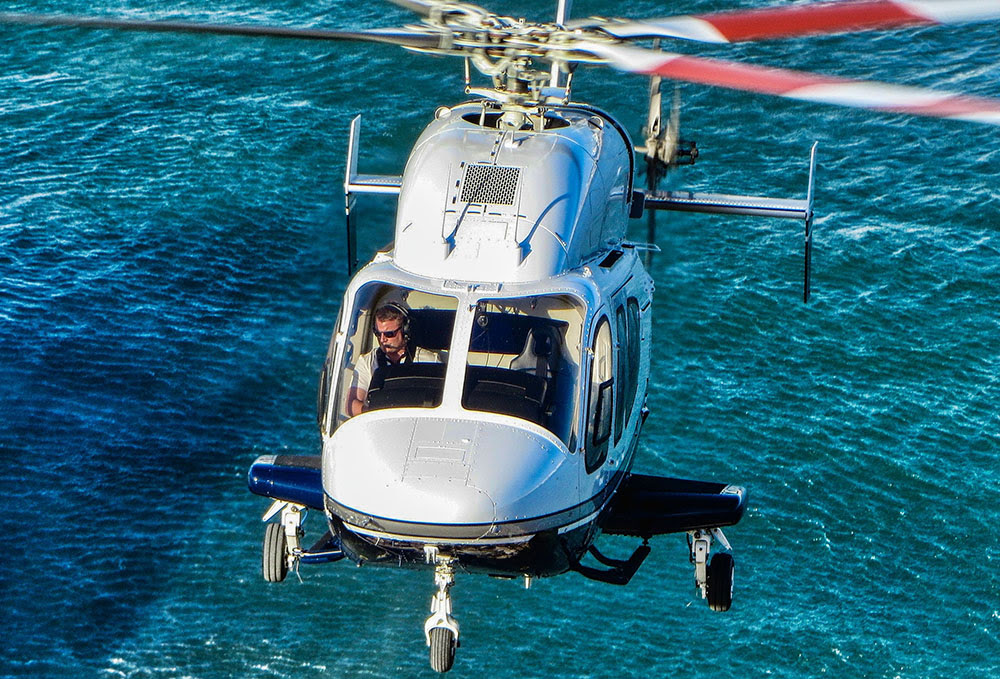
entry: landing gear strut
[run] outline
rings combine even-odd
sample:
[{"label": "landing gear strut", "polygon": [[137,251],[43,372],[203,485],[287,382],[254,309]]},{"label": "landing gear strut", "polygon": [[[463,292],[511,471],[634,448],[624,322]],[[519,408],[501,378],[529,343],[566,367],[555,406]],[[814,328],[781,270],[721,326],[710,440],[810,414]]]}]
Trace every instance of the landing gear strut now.
[{"label": "landing gear strut", "polygon": [[453,558],[440,554],[435,546],[426,546],[425,551],[426,562],[435,564],[435,576],[434,580],[438,590],[431,600],[431,614],[425,622],[425,635],[427,644],[430,650],[430,664],[435,671],[441,673],[449,671],[453,666],[456,650],[459,645],[459,627],[457,621],[451,616],[452,608],[450,589],[454,583]]},{"label": "landing gear strut", "polygon": [[[731,546],[720,529],[714,528],[706,530],[695,530],[688,533],[691,561],[695,567],[695,585],[700,591],[702,597],[713,611],[727,611],[731,607],[733,590],[734,560],[731,552]],[[708,561],[713,538],[719,541],[724,548],[730,551],[718,553]]]}]

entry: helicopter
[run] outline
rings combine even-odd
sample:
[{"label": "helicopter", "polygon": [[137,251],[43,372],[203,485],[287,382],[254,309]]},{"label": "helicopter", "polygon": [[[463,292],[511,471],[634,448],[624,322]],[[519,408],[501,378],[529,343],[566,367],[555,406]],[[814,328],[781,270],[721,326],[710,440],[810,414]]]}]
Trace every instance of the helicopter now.
[{"label": "helicopter", "polygon": [[[577,65],[602,64],[651,76],[735,86],[797,98],[999,124],[1000,102],[907,88],[877,86],[677,55],[631,46],[631,41],[673,38],[718,42],[998,18],[997,2],[841,2],[643,21],[569,18],[564,4],[553,24],[534,24],[462,3],[402,0],[398,4],[417,13],[419,24],[401,29],[343,32],[26,15],[0,15],[9,22],[384,42],[427,53],[461,56],[466,63],[466,91],[477,100],[438,109],[399,176],[359,174],[360,118],[351,127],[345,183],[346,250],[355,264],[354,201],[360,193],[398,196],[394,242],[355,274],[345,294],[321,377],[317,413],[323,448],[321,456],[261,456],[247,474],[251,491],[274,500],[267,512],[262,564],[265,579],[276,583],[301,564],[341,561],[432,570],[436,589],[424,630],[433,669],[450,670],[460,636],[449,593],[459,573],[473,572],[525,581],[572,571],[607,584],[627,584],[649,554],[651,537],[671,533],[687,534],[697,588],[713,610],[728,610],[733,596],[734,558],[722,529],[737,524],[745,512],[748,494],[739,486],[647,476],[633,471],[639,437],[647,415],[653,283],[642,261],[648,246],[625,240],[628,221],[660,209],[794,218],[805,222],[804,298],[809,296],[814,149],[805,200],[657,191],[656,178],[664,169],[695,160],[697,148],[680,140],[675,115],[664,121],[658,83],[653,80],[644,151],[637,151],[625,130],[610,114],[573,100],[571,88]],[[388,333],[397,333],[435,357],[373,369],[359,414],[350,408],[358,366]],[[627,559],[610,559],[595,547],[602,533],[633,536],[643,541]],[[309,509],[324,513],[326,531],[311,547],[304,542],[303,519]],[[647,190],[634,187],[638,153],[646,152]],[[398,310],[392,328],[379,327],[378,311],[386,306]],[[473,68],[491,81],[484,88],[472,85]]]}]

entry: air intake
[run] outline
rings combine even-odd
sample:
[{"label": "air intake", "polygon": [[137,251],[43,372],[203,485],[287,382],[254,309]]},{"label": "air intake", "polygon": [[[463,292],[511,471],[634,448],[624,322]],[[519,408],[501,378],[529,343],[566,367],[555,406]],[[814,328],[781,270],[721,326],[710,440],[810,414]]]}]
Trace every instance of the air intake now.
[{"label": "air intake", "polygon": [[478,203],[500,205],[514,205],[518,183],[520,168],[472,164],[466,168],[460,201],[471,203]]}]

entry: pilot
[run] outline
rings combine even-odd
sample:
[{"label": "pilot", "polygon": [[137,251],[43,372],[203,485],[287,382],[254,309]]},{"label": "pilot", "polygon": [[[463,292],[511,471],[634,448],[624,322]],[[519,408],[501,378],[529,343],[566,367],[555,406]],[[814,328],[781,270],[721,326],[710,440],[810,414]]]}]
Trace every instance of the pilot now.
[{"label": "pilot", "polygon": [[402,363],[419,362],[439,363],[442,359],[438,353],[417,346],[411,342],[409,312],[400,304],[390,302],[379,307],[376,311],[373,331],[379,344],[361,357],[355,366],[352,382],[348,394],[346,412],[351,417],[363,412],[368,390],[373,374],[378,368]]}]

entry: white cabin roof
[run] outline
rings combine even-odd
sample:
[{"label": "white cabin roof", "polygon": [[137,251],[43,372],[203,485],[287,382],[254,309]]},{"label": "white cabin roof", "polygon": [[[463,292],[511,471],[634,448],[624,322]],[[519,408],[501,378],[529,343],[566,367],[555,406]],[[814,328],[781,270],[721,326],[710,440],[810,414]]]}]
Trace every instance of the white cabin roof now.
[{"label": "white cabin roof", "polygon": [[484,119],[482,104],[467,104],[450,109],[442,109],[418,140],[404,170],[396,222],[394,260],[397,267],[417,275],[448,279],[502,282],[529,282],[548,278],[581,265],[588,258],[621,242],[625,235],[631,175],[631,144],[609,121],[590,110],[571,108],[559,110],[550,128],[543,131],[497,129],[494,112]]}]

